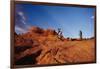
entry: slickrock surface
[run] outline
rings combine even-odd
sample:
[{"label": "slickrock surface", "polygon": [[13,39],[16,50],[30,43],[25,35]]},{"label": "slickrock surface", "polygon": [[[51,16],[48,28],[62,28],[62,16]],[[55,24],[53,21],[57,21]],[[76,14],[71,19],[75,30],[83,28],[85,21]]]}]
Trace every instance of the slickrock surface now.
[{"label": "slickrock surface", "polygon": [[54,30],[50,29],[44,30],[38,27],[33,27],[29,29],[29,32],[22,34],[19,35],[15,33],[15,39],[14,54],[15,52],[14,59],[15,61],[13,62],[17,65],[27,65],[44,64],[59,64],[64,63],[68,64],[73,63],[90,62],[95,62],[95,43],[94,38],[90,39],[80,40],[68,40],[65,38],[62,39],[64,40],[59,39],[58,36],[57,32]]}]

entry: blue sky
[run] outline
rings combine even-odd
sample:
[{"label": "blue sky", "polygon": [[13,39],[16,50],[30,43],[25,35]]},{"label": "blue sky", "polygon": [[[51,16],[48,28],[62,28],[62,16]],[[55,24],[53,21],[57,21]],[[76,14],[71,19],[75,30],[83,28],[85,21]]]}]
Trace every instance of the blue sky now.
[{"label": "blue sky", "polygon": [[63,6],[52,6],[40,5],[24,4],[16,4],[15,9],[15,30],[18,34],[27,32],[28,30],[31,26],[37,26],[44,29],[51,28],[56,30],[56,32],[58,28],[61,28],[63,33],[64,37],[77,38],[79,38],[79,31],[81,30],[83,33],[83,37],[88,38],[93,37],[94,35],[94,18],[95,8],[85,8],[79,7]]}]

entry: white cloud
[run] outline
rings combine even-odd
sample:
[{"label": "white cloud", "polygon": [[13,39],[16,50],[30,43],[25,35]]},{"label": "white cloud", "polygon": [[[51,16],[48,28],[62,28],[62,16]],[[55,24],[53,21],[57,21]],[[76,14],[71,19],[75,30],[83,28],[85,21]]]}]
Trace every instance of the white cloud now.
[{"label": "white cloud", "polygon": [[20,27],[16,26],[15,27],[15,31],[17,31],[21,33],[25,33],[27,31],[24,29]]},{"label": "white cloud", "polygon": [[23,12],[22,13],[21,11],[17,13],[21,16],[23,16]]},{"label": "white cloud", "polygon": [[20,15],[21,19],[21,23],[26,24],[26,19],[24,14],[21,10],[20,12],[19,10],[18,15]]},{"label": "white cloud", "polygon": [[22,22],[23,24],[27,24],[26,23],[23,19]]},{"label": "white cloud", "polygon": [[94,16],[91,16],[91,19],[94,19]]},{"label": "white cloud", "polygon": [[21,16],[23,20],[27,20],[26,19],[23,12],[19,11],[18,14],[19,15]]}]

